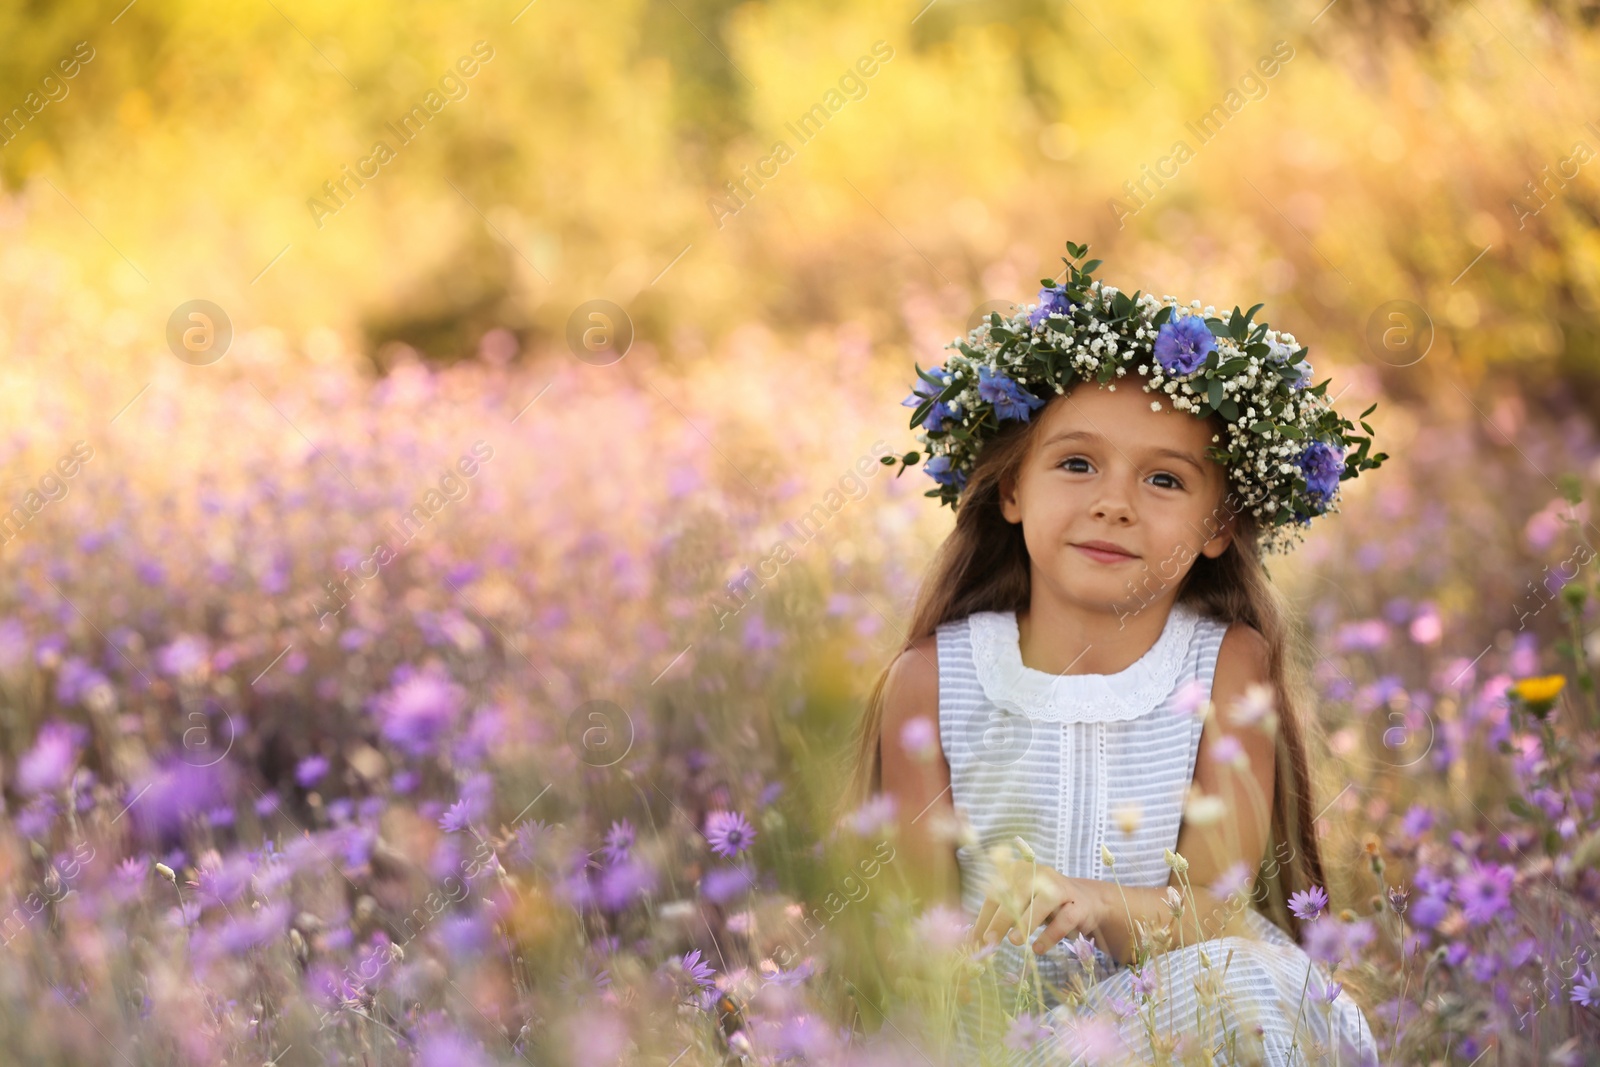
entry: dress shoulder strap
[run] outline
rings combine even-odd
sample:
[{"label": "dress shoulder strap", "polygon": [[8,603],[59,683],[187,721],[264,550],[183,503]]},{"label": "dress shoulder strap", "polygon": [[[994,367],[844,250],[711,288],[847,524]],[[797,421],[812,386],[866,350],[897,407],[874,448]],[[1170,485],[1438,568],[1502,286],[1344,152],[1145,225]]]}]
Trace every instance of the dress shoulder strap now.
[{"label": "dress shoulder strap", "polygon": [[948,761],[953,761],[963,748],[957,744],[959,738],[964,738],[974,717],[984,702],[984,696],[973,659],[969,616],[941,624],[936,631],[939,693],[938,700],[940,740]]}]

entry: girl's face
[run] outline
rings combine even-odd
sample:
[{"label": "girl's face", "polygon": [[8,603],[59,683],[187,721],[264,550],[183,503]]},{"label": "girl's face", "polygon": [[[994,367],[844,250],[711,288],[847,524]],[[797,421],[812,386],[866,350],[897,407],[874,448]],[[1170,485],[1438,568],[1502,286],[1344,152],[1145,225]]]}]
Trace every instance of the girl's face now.
[{"label": "girl's face", "polygon": [[[1032,446],[1014,480],[1001,486],[1001,507],[1007,521],[1022,524],[1036,591],[1048,586],[1053,596],[1099,610],[1146,604],[1166,594],[1171,596],[1200,553],[1215,559],[1226,549],[1232,537],[1231,515],[1223,505],[1228,479],[1224,467],[1204,455],[1214,432],[1211,422],[1172,408],[1165,394],[1143,392],[1141,380],[1130,375],[1113,391],[1094,382],[1080,383],[1039,411]],[[1095,551],[1095,542],[1121,551]],[[1163,409],[1154,411],[1150,404],[1159,398]]]}]

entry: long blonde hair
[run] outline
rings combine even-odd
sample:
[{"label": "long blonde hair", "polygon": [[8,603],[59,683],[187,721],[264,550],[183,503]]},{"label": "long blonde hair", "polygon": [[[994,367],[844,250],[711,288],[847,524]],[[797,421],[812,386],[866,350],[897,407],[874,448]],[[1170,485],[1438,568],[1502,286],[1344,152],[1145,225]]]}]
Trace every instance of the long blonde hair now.
[{"label": "long blonde hair", "polygon": [[[1270,648],[1270,683],[1277,713],[1276,752],[1270,832],[1265,853],[1258,865],[1252,905],[1299,940],[1300,923],[1287,908],[1288,895],[1314,884],[1327,886],[1314,824],[1313,787],[1308,751],[1326,745],[1319,723],[1304,711],[1311,703],[1305,680],[1304,639],[1292,626],[1285,596],[1271,583],[1255,545],[1260,522],[1242,508],[1233,511],[1234,535],[1228,548],[1215,559],[1199,555],[1180,584],[1175,600],[1223,622],[1244,622],[1259,631]],[[1027,611],[1030,601],[1030,566],[1021,526],[1007,521],[1000,508],[1001,487],[1016,477],[1028,455],[1047,406],[1026,423],[1012,423],[984,444],[959,500],[954,529],[938,548],[916,598],[902,652],[935,632],[938,626],[978,611]],[[856,735],[849,785],[839,811],[852,810],[881,790],[881,751],[884,693],[890,669],[887,665],[874,684]]]}]

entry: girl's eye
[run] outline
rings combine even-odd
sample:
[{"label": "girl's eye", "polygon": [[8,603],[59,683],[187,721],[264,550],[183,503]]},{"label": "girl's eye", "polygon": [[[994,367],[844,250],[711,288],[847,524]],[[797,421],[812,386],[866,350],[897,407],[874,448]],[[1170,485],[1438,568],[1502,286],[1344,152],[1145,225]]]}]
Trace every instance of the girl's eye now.
[{"label": "girl's eye", "polygon": [[[1058,464],[1059,468],[1069,470],[1074,473],[1083,473],[1090,463],[1085,457],[1074,456],[1069,457]],[[1181,490],[1185,487],[1181,479],[1167,472],[1157,472],[1149,477],[1169,480],[1170,484],[1158,484],[1159,488],[1174,490]],[[1079,464],[1083,467],[1073,466]]]}]

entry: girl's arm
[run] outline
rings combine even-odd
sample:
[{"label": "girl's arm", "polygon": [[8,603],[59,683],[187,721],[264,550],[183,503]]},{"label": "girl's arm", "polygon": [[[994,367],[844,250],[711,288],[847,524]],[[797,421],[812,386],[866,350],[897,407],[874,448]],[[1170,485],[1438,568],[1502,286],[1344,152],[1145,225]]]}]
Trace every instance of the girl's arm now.
[{"label": "girl's arm", "polygon": [[[891,667],[884,691],[883,727],[880,737],[883,793],[894,797],[899,845],[896,855],[904,855],[903,881],[921,901],[960,907],[959,869],[948,828],[954,826],[955,812],[950,792],[950,772],[939,739],[939,696],[936,638],[930,634],[902,653]],[[932,726],[935,742],[932,753],[920,759],[901,744],[902,731],[908,722],[923,717]]]}]

